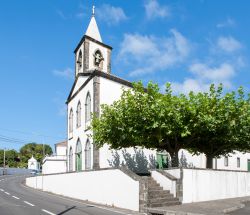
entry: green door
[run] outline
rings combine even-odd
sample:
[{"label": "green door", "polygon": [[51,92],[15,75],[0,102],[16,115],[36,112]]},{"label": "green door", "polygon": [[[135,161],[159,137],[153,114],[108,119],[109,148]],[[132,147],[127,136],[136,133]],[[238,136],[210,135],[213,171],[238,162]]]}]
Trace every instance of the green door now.
[{"label": "green door", "polygon": [[247,163],[248,161],[248,170],[250,173],[250,160],[248,159]]},{"label": "green door", "polygon": [[81,171],[82,169],[82,146],[80,140],[78,139],[76,147],[75,160],[76,171]]},{"label": "green door", "polygon": [[81,153],[77,153],[76,156],[76,171],[81,171],[82,169],[82,153],[80,152]]},{"label": "green door", "polygon": [[160,169],[167,168],[168,166],[168,158],[167,154],[163,153],[157,153],[157,168]]}]

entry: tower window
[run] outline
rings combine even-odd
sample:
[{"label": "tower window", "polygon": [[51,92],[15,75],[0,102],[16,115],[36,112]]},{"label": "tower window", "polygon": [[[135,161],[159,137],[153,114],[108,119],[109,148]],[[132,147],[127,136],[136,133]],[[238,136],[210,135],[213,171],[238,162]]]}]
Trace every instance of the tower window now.
[{"label": "tower window", "polygon": [[77,62],[77,70],[79,73],[79,71],[82,67],[82,52],[81,49],[78,55]]},{"label": "tower window", "polygon": [[95,66],[102,69],[103,67],[103,61],[104,59],[100,50],[96,50],[94,54],[94,66]]}]

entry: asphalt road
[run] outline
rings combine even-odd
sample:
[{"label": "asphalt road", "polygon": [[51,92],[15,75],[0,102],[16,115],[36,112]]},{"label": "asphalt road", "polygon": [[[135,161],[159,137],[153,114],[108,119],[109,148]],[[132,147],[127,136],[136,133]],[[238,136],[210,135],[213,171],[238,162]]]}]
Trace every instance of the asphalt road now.
[{"label": "asphalt road", "polygon": [[110,208],[101,207],[94,205],[86,204],[81,202],[51,194],[46,193],[32,189],[27,187],[22,184],[25,178],[24,176],[0,176],[0,215],[119,215],[130,214],[125,212],[117,212],[117,210]]},{"label": "asphalt road", "polygon": [[245,207],[241,209],[237,210],[228,214],[233,215],[250,215],[250,202],[247,202],[243,204],[245,204]]}]

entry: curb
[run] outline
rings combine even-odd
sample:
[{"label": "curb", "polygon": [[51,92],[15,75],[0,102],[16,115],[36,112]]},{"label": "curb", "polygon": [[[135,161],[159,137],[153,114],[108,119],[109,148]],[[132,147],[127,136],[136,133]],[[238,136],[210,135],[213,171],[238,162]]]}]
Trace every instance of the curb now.
[{"label": "curb", "polygon": [[[206,215],[206,213],[196,213],[192,212],[176,211],[168,210],[164,209],[160,209],[148,208],[148,213],[151,215]],[[228,213],[235,211],[239,209],[241,209],[245,207],[245,202],[250,202],[250,198],[248,199],[246,199],[239,202],[238,205],[230,208],[227,208],[221,211],[221,213],[227,214]]]},{"label": "curb", "polygon": [[240,205],[236,206],[226,209],[223,210],[223,213],[229,213],[237,210],[245,207],[245,204],[238,204]]},{"label": "curb", "polygon": [[190,212],[176,211],[166,210],[154,209],[150,208],[149,210],[148,208],[148,213],[151,215],[204,215],[206,214],[196,213]]}]

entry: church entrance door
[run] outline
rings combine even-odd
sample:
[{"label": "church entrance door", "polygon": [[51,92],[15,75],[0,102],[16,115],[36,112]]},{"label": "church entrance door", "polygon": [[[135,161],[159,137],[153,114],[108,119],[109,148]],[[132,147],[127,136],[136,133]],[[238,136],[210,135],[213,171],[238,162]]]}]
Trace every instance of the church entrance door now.
[{"label": "church entrance door", "polygon": [[82,169],[82,146],[80,140],[77,141],[76,150],[76,171],[81,171]]}]

